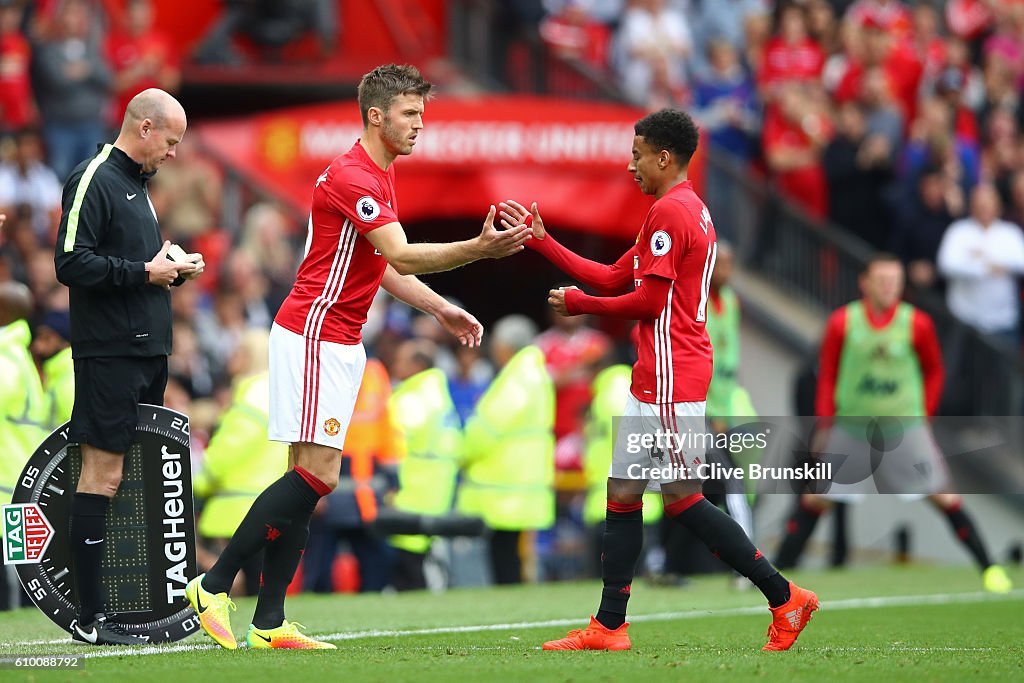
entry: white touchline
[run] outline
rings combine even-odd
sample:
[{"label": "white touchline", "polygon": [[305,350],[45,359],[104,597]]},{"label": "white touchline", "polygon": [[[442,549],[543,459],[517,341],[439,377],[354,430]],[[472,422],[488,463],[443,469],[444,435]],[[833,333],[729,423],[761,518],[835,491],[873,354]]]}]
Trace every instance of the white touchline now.
[{"label": "white touchline", "polygon": [[[883,608],[900,606],[990,602],[1012,599],[1024,599],[1024,588],[999,595],[982,592],[875,597],[822,601],[822,611],[827,612],[839,610]],[[338,641],[376,638],[482,632],[569,626],[581,624],[583,619],[577,618],[566,619],[397,630],[373,630],[313,635],[322,640]],[[651,622],[765,614],[767,609],[764,605],[713,610],[693,610],[681,612],[667,612],[630,616],[629,622]],[[221,649],[216,644],[198,644],[158,645],[139,647],[118,647],[91,652],[73,653],[86,658],[136,656],[192,651]],[[70,639],[22,642],[16,646],[70,644]],[[938,646],[934,648],[868,648],[873,649],[911,649],[952,651],[984,649],[980,648],[951,648]]]}]

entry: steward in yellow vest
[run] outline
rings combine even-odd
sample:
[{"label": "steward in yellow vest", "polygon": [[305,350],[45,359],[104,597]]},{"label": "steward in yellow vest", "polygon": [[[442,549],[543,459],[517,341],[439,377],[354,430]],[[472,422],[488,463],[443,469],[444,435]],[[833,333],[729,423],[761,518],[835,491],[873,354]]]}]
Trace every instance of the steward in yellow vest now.
[{"label": "steward in yellow vest", "polygon": [[47,411],[46,401],[39,375],[29,349],[31,341],[31,330],[25,319],[31,312],[32,298],[27,288],[18,282],[0,283],[0,502],[8,504],[25,464],[48,433],[45,428]]},{"label": "steward in yellow vest", "polygon": [[[27,287],[18,282],[0,283],[0,505],[11,502],[12,495],[27,461],[48,433],[44,428],[46,417],[46,403],[37,369],[29,351],[31,332],[25,319],[32,311],[32,297]],[[0,610],[9,610],[28,603],[28,597],[19,589],[13,589],[18,583],[14,566],[0,566]]]},{"label": "steward in yellow vest", "polygon": [[544,353],[532,344],[537,328],[527,317],[515,315],[500,319],[491,335],[491,356],[499,372],[482,396],[465,427],[464,476],[458,492],[457,508],[460,513],[481,517],[492,532],[489,544],[494,582],[501,584],[522,582],[522,562],[519,548],[523,531],[549,528],[554,524],[555,512],[554,480],[554,386],[546,368]]},{"label": "steward in yellow vest", "polygon": [[70,316],[67,310],[52,310],[44,314],[37,322],[31,348],[32,353],[41,369],[43,385],[47,400],[48,414],[46,428],[51,431],[70,421],[74,400],[74,367],[70,341]]},{"label": "steward in yellow vest", "polygon": [[[436,347],[427,340],[409,340],[397,348],[393,369],[394,375],[400,382],[390,398],[391,411],[403,434],[406,446],[406,455],[399,468],[399,488],[392,505],[399,511],[427,515],[443,515],[451,511],[462,452],[462,434],[459,418],[449,391],[447,379],[443,371],[434,367]],[[397,549],[398,555],[392,583],[397,590],[427,588],[422,564],[432,544],[432,537],[421,535],[397,535],[390,538],[391,545]]]},{"label": "steward in yellow vest", "polygon": [[202,469],[196,473],[193,484],[195,495],[206,500],[198,527],[201,536],[213,539],[230,539],[255,500],[264,489],[279,478],[288,467],[288,446],[284,444],[268,440],[269,374],[264,371],[254,375],[246,377],[237,382],[231,404],[225,412],[205,452]]}]

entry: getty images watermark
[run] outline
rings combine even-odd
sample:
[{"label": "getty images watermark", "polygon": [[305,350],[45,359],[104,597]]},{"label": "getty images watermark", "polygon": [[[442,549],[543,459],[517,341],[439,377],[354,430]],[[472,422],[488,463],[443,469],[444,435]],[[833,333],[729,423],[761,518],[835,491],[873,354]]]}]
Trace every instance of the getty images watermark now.
[{"label": "getty images watermark", "polygon": [[[794,466],[776,466],[754,462],[738,464],[709,461],[706,454],[710,451],[715,450],[736,456],[746,453],[763,452],[769,448],[771,427],[765,427],[762,431],[730,432],[717,433],[705,430],[673,431],[662,429],[639,432],[626,430],[624,435],[625,451],[633,461],[626,466],[625,474],[629,479],[644,480],[677,480],[694,479],[709,480],[832,481],[832,462],[807,462]],[[630,418],[624,418],[625,423],[630,423]]]},{"label": "getty images watermark", "polygon": [[942,492],[1024,495],[1024,416],[981,416],[924,418],[920,416],[806,417],[795,416],[719,417],[706,422],[703,416],[673,415],[667,411],[661,414],[614,417],[610,478],[653,481],[702,480],[705,490],[755,490],[757,494],[814,492],[836,494],[856,493],[925,495]]}]

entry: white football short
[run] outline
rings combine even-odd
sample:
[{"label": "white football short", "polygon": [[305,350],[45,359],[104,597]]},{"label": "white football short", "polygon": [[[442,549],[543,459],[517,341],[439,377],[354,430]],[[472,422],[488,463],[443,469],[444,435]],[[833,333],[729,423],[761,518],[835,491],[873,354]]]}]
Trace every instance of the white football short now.
[{"label": "white football short", "polygon": [[268,436],[270,440],[291,443],[307,442],[342,449],[367,361],[363,344],[347,345],[309,339],[275,324],[271,328],[269,343],[269,382],[270,396]]},{"label": "white football short", "polygon": [[660,484],[697,478],[698,466],[706,461],[707,431],[705,420],[706,402],[683,402],[671,404],[654,404],[642,402],[630,393],[622,418],[615,420],[616,436],[609,478],[648,481],[647,490],[660,491]]},{"label": "white football short", "polygon": [[897,428],[865,433],[868,421],[849,418],[837,418],[838,422],[830,431],[822,459],[831,464],[831,484],[825,496],[830,499],[843,502],[860,502],[866,494],[896,494],[903,500],[916,500],[932,494],[952,491],[951,477],[947,466],[926,422],[919,420],[904,424]]}]

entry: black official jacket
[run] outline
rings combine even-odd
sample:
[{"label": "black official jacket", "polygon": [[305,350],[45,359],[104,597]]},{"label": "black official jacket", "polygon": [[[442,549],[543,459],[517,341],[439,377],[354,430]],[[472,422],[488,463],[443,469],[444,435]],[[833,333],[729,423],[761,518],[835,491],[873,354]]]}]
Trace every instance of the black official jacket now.
[{"label": "black official jacket", "polygon": [[63,188],[62,214],[55,251],[56,278],[70,288],[71,342],[74,358],[131,356],[140,357],[170,355],[172,346],[172,321],[169,291],[147,283],[145,264],[159,252],[163,243],[156,215],[145,186],[154,173],[143,173],[140,165],[111,144],[104,144],[94,158],[82,162],[72,171]]}]

